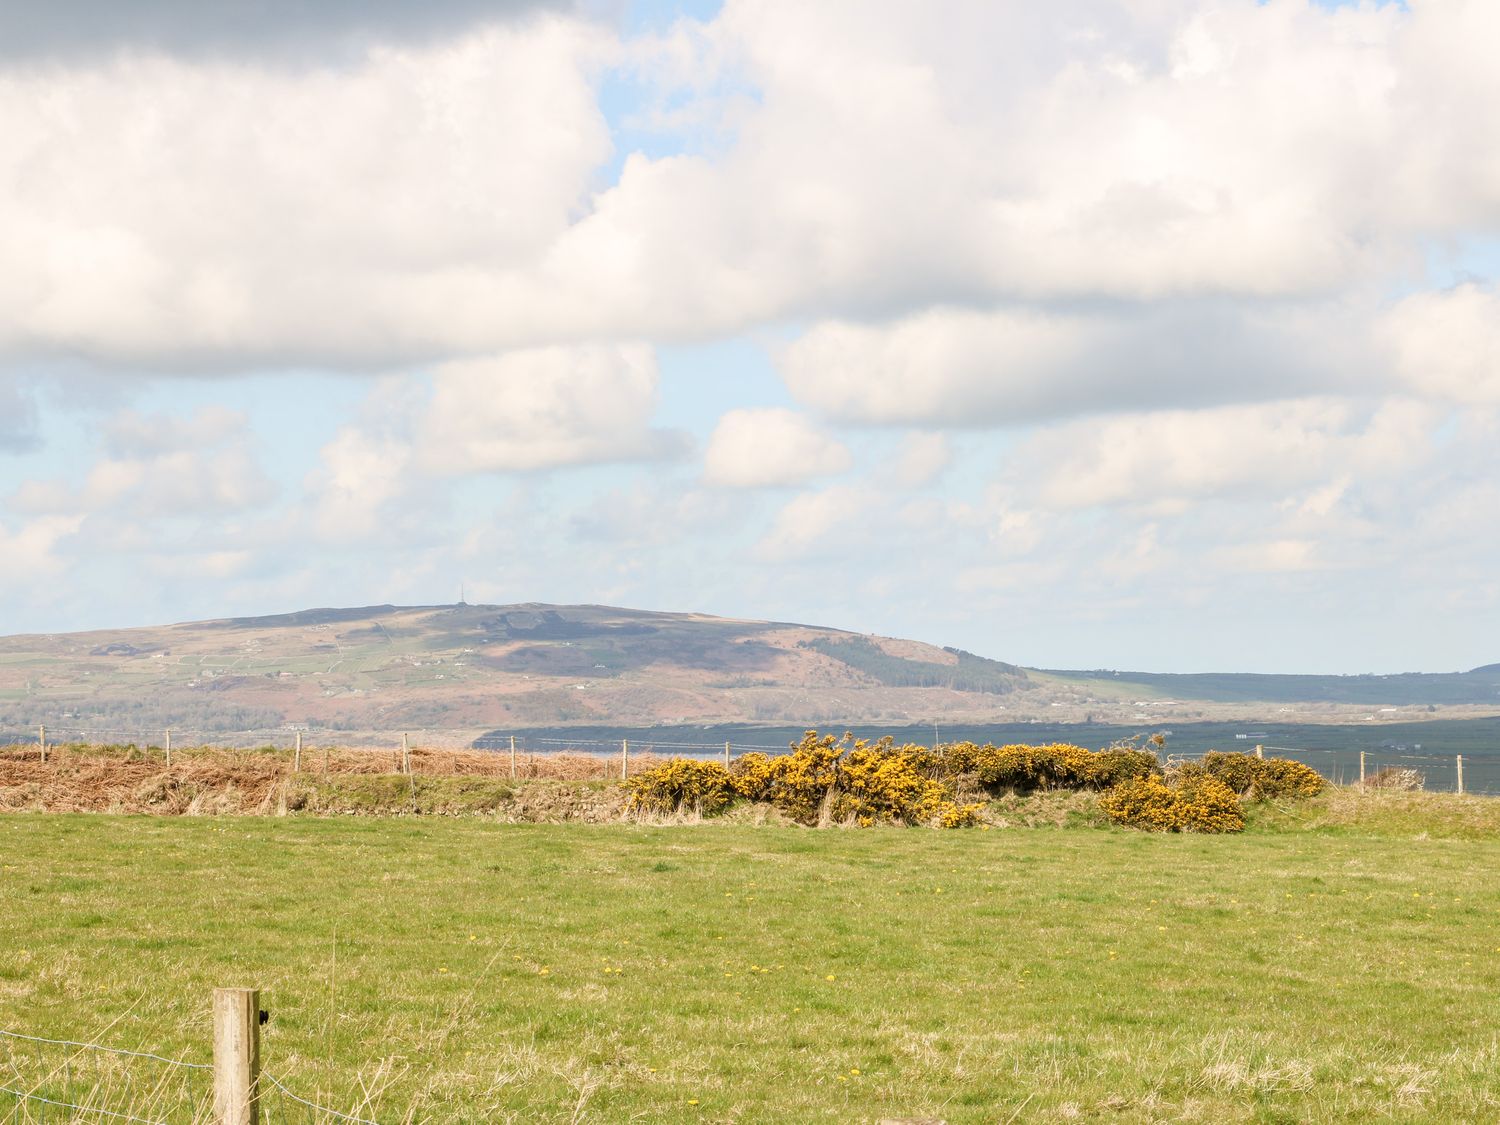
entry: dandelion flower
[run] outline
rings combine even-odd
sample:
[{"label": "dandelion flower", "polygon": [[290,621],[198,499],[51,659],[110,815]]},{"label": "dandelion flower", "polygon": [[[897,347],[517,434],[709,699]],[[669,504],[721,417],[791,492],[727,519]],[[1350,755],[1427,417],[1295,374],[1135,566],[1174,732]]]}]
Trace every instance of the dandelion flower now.
[{"label": "dandelion flower", "polygon": [[835,974],[829,974],[824,978],[828,981],[834,981],[836,978]]}]

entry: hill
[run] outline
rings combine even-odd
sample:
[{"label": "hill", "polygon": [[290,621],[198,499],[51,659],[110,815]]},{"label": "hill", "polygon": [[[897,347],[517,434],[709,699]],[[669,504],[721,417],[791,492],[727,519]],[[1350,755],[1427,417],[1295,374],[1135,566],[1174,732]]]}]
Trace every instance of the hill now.
[{"label": "hill", "polygon": [[203,733],[284,729],[290,725],[335,732],[472,731],[549,727],[654,727],[675,725],[747,724],[785,727],[1060,722],[1147,724],[1209,720],[1272,720],[1294,711],[1297,721],[1413,720],[1440,706],[1447,716],[1500,712],[1500,665],[1449,675],[1357,676],[1162,675],[1130,672],[1032,670],[951,648],[807,625],[593,606],[462,605],[336,608],[132,629],[0,638],[0,732],[52,728],[118,732],[122,738],[151,727]]},{"label": "hill", "polygon": [[1003,709],[999,700],[1032,687],[1023,669],[953,649],[802,625],[601,607],[531,605],[370,606],[109,631],[0,638],[0,728],[27,729],[37,726],[168,726],[213,732],[278,727],[288,723],[345,731],[598,723],[793,722],[924,719],[931,714],[989,715]]}]

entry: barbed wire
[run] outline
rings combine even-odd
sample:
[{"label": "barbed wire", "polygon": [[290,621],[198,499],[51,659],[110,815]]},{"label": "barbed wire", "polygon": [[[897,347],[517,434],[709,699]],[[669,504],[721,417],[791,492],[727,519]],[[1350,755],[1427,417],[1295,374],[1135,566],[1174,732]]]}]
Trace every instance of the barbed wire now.
[{"label": "barbed wire", "polygon": [[263,1070],[261,1074],[261,1078],[268,1081],[285,1096],[320,1113],[334,1116],[341,1120],[361,1125],[379,1125],[375,1121],[351,1115],[313,1102],[301,1097],[290,1090],[272,1074]]},{"label": "barbed wire", "polygon": [[176,1067],[198,1070],[213,1070],[212,1066],[208,1064],[194,1063],[165,1057],[153,1053],[105,1046],[101,1044],[68,1040],[47,1038],[0,1029],[0,1037],[45,1044],[63,1046],[124,1056],[149,1059]]}]

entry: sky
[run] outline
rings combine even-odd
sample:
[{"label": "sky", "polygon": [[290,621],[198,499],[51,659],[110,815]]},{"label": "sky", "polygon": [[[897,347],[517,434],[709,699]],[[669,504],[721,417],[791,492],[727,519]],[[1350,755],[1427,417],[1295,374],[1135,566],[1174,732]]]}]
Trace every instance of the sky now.
[{"label": "sky", "polygon": [[819,0],[428,0],[136,0],[0,1],[0,634],[54,632],[363,604],[596,603],[811,623],[931,641],[1030,666],[1344,673],[1455,670],[1500,660],[1500,74],[1500,6],[1489,0],[1329,3],[1306,0]]}]

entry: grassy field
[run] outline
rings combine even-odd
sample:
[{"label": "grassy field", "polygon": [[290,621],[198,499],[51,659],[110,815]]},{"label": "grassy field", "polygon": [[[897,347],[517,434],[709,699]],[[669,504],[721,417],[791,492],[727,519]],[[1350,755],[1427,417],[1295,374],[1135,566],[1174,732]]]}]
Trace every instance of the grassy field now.
[{"label": "grassy field", "polygon": [[[173,818],[29,815],[0,816],[0,1028],[209,1060],[209,991],[216,985],[258,985],[273,1016],[264,1033],[265,1067],[301,1095],[381,1121],[796,1122],[929,1118],[950,1121],[1494,1121],[1499,1118],[1500,848],[1488,813],[1425,817],[1393,798],[1353,818],[1325,802],[1258,816],[1242,837],[1155,836],[1095,828],[938,832],[923,830],[820,831],[768,826],[505,825],[474,819]],[[23,1084],[57,1063],[57,1048],[0,1046],[1,1085]],[[0,1123],[32,1121],[0,1095]]]}]

